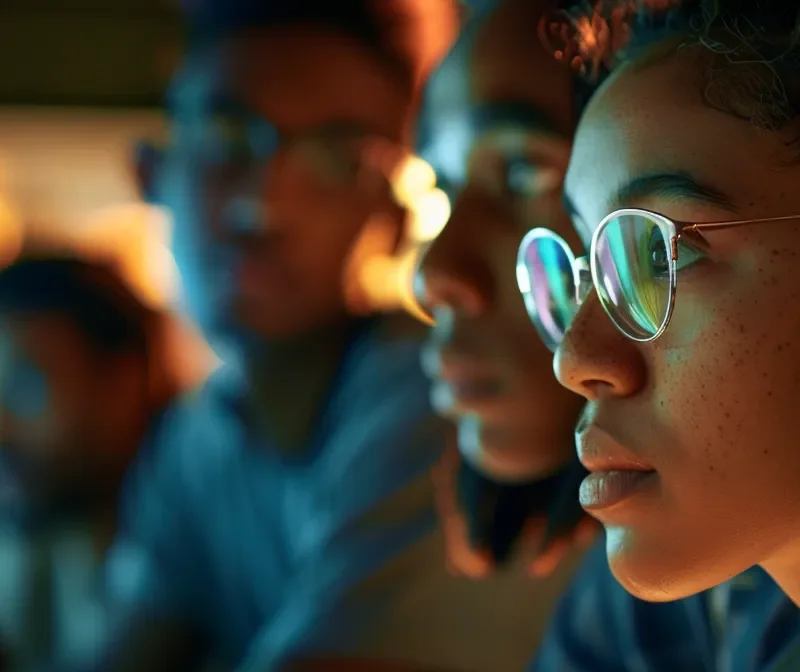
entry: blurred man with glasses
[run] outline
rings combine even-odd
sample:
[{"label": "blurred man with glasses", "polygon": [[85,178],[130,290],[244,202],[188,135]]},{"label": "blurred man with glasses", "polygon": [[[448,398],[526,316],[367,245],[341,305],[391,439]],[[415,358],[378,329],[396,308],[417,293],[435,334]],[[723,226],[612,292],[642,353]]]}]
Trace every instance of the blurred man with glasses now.
[{"label": "blurred man with glasses", "polygon": [[207,1],[187,7],[192,26],[190,50],[168,96],[174,137],[165,151],[142,150],[139,170],[146,195],[172,209],[176,219],[174,249],[185,282],[189,308],[227,363],[202,391],[173,409],[148,463],[136,476],[126,501],[126,533],[119,542],[145,549],[133,573],[112,562],[109,571],[119,577],[120,635],[102,669],[185,670],[208,653],[243,670],[272,670],[293,661],[330,670],[333,658],[379,659],[418,668],[471,672],[517,670],[532,648],[524,631],[506,634],[502,657],[486,632],[486,613],[499,614],[504,596],[448,576],[436,527],[429,469],[442,453],[448,429],[429,409],[428,384],[419,366],[420,326],[401,316],[374,317],[373,309],[401,269],[389,263],[405,245],[414,202],[394,181],[412,159],[410,145],[418,87],[449,45],[458,25],[458,7],[447,0],[356,1],[333,3]]}]

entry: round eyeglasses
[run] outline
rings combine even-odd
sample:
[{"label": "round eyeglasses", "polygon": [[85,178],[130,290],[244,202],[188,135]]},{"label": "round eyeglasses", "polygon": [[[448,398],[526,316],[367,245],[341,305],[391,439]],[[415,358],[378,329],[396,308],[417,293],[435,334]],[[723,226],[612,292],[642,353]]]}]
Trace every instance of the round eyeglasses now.
[{"label": "round eyeglasses", "polygon": [[701,223],[678,222],[648,210],[630,208],[617,210],[604,218],[594,232],[588,257],[577,258],[564,240],[555,232],[542,228],[532,229],[523,239],[519,249],[516,269],[518,284],[529,314],[543,341],[552,351],[557,348],[582,302],[593,287],[607,316],[626,337],[639,342],[653,341],[663,333],[669,324],[674,309],[678,270],[701,257],[696,244],[702,240],[698,231],[729,228],[748,224],[798,220],[800,215],[769,218]]}]

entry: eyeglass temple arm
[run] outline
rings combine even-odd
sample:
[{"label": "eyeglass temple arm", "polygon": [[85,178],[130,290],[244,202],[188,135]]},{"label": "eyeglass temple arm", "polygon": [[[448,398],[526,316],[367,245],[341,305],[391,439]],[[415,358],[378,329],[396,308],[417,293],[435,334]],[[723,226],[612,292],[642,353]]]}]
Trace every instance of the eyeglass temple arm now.
[{"label": "eyeglass temple arm", "polygon": [[698,223],[676,222],[680,228],[680,232],[689,232],[714,229],[718,230],[757,223],[767,223],[800,220],[800,215],[791,215],[778,217],[723,221],[719,222]]}]

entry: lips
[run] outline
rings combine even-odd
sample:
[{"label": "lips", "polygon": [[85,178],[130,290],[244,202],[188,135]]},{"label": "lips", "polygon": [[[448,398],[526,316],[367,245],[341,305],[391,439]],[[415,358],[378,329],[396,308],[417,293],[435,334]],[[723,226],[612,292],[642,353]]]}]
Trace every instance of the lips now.
[{"label": "lips", "polygon": [[469,412],[480,415],[490,409],[502,396],[503,386],[497,379],[491,378],[471,377],[462,375],[449,378],[440,377],[434,381],[431,390],[431,396],[432,404],[437,412],[447,415],[457,415]]},{"label": "lips", "polygon": [[490,406],[494,406],[500,396],[501,384],[495,381],[449,381],[441,380],[434,383],[431,389],[431,402],[434,409],[437,413],[447,416],[457,416],[469,413],[480,415],[486,414]]},{"label": "lips", "polygon": [[589,403],[585,407],[577,423],[575,431],[576,448],[579,460],[589,472],[617,470],[652,471],[655,468],[634,451],[626,446],[626,442],[616,440],[617,433],[605,429],[611,424],[601,417],[596,403]]},{"label": "lips", "polygon": [[489,409],[503,395],[504,385],[497,375],[477,357],[470,357],[461,353],[457,354],[428,345],[422,351],[421,364],[424,372],[433,382],[431,393],[432,403],[436,411],[444,415],[457,415],[467,412],[480,413]]},{"label": "lips", "polygon": [[581,483],[579,491],[579,500],[582,507],[588,511],[603,511],[623,502],[638,493],[643,491],[656,484],[657,476],[656,471],[638,471],[634,470],[622,471],[615,471],[596,472],[590,473]]},{"label": "lips", "polygon": [[576,448],[580,462],[590,473],[581,484],[579,497],[582,507],[589,511],[599,511],[610,508],[655,485],[658,477],[656,470],[632,451],[622,445],[592,419],[588,419],[586,413],[576,429]]}]

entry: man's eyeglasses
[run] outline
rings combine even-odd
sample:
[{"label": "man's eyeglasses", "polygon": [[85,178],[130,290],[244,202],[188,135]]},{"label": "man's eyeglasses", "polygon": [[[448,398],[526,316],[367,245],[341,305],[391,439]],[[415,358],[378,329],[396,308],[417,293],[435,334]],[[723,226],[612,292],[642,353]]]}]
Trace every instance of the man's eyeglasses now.
[{"label": "man's eyeglasses", "polygon": [[700,223],[678,222],[648,210],[628,208],[615,211],[604,218],[594,232],[588,257],[577,258],[564,240],[551,230],[540,228],[532,229],[523,239],[518,252],[517,269],[518,284],[530,316],[546,345],[553,350],[557,348],[582,302],[593,286],[608,317],[625,336],[639,342],[653,341],[666,330],[674,309],[678,271],[689,266],[703,257],[697,233],[703,230],[722,229],[751,224],[799,220],[800,215],[755,219]]},{"label": "man's eyeglasses", "polygon": [[281,134],[275,126],[267,120],[256,115],[218,115],[211,118],[203,117],[179,120],[173,125],[173,139],[168,151],[172,156],[192,163],[197,169],[220,177],[256,166],[260,166],[280,157],[304,168],[304,172],[313,179],[328,184],[339,184],[353,181],[366,171],[381,172],[408,152],[405,148],[359,129],[341,125],[321,127],[291,135]]}]

